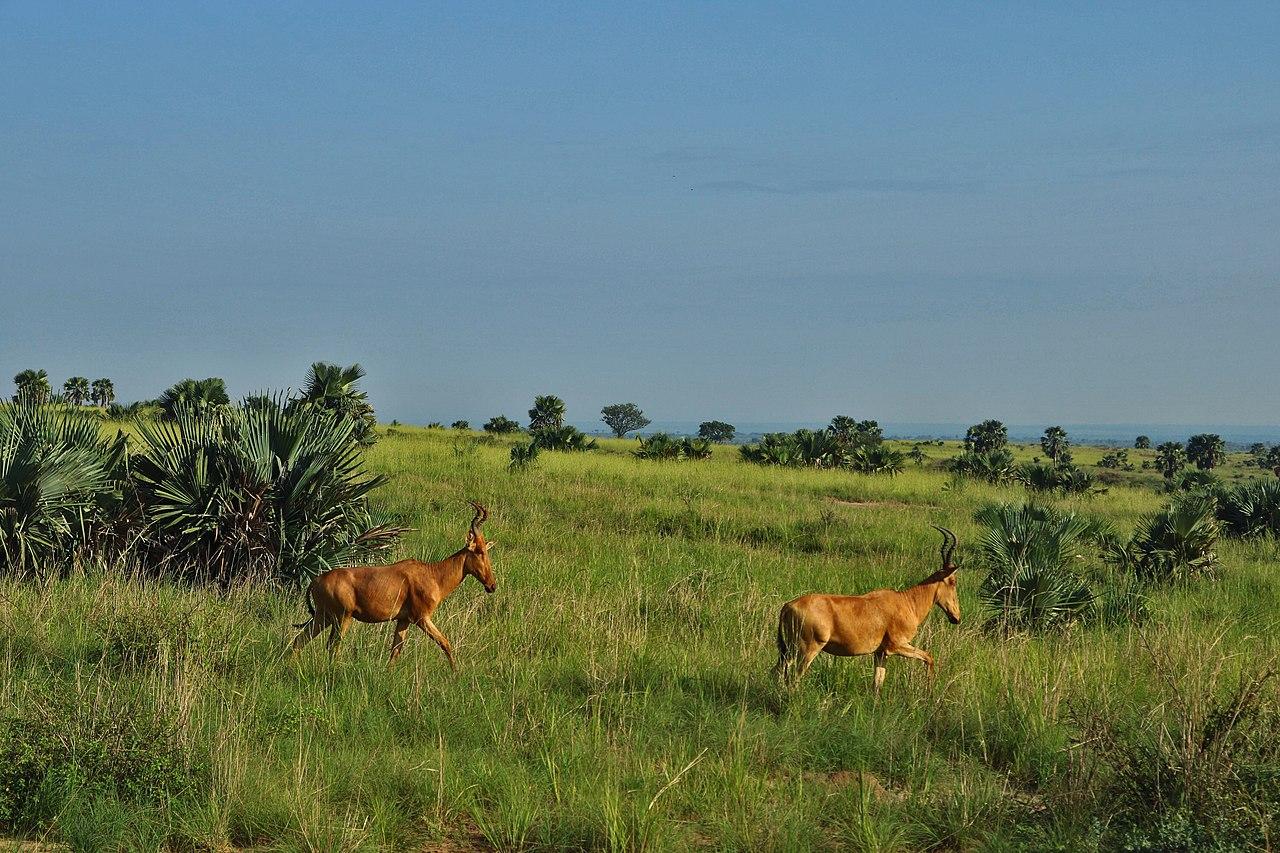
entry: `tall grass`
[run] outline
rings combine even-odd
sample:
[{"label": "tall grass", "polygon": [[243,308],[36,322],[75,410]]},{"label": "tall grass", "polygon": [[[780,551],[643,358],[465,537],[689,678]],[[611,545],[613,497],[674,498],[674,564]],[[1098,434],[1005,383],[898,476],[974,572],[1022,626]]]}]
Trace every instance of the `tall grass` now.
[{"label": "tall grass", "polygon": [[[389,628],[356,625],[332,663],[316,645],[291,660],[282,651],[303,611],[298,598],[248,585],[220,592],[133,579],[122,565],[43,582],[0,581],[0,724],[10,748],[40,750],[56,773],[21,775],[41,795],[0,816],[9,835],[65,841],[77,849],[221,848],[348,850],[469,848],[686,849],[693,848],[886,850],[1005,848],[1110,849],[1132,830],[1108,824],[1105,792],[1123,790],[1124,769],[1089,747],[1098,718],[1118,721],[1111,735],[1186,726],[1179,692],[1192,691],[1207,708],[1228,703],[1237,685],[1277,652],[1273,539],[1221,542],[1221,578],[1153,589],[1145,624],[1003,638],[983,630],[976,564],[960,574],[963,626],[928,620],[916,641],[939,659],[936,682],[909,664],[893,667],[879,704],[872,700],[869,660],[821,658],[799,692],[783,697],[768,676],[780,603],[807,591],[856,591],[914,583],[936,567],[935,522],[951,527],[972,550],[979,506],[1022,500],[1024,488],[970,482],[953,489],[942,471],[908,469],[895,478],[742,464],[729,446],[698,465],[658,465],[632,457],[635,441],[605,440],[590,454],[543,453],[534,467],[508,472],[512,438],[455,445],[457,434],[401,428],[368,451],[371,468],[392,478],[371,496],[377,515],[409,529],[398,553],[432,558],[461,546],[473,498],[488,505],[499,593],[490,597],[468,582],[440,607],[435,620],[455,645],[461,672],[452,676],[438,649],[419,634],[393,670],[385,665]],[[1104,495],[1055,501],[1063,509],[1084,509],[1125,532],[1164,503],[1154,492],[1116,487]],[[1234,838],[1261,837],[1265,801],[1251,788],[1254,806]],[[67,733],[55,751],[44,746],[34,719]],[[116,775],[86,774],[111,755]],[[0,761],[0,792],[19,778]],[[106,724],[101,716],[137,721],[128,731]]]}]

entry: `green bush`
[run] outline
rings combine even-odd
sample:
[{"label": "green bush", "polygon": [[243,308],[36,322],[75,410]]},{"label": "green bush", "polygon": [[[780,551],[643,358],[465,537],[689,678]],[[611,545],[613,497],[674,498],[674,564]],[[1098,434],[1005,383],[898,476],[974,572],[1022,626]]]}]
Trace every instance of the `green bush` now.
[{"label": "green bush", "polygon": [[120,487],[124,473],[126,438],[121,432],[109,440],[102,437],[100,420],[91,414],[68,407],[27,401],[0,405],[0,571],[24,571],[45,565],[63,562],[90,545],[100,544],[111,532],[111,523],[120,506]]},{"label": "green bush", "polygon": [[171,421],[138,423],[142,449],[131,458],[133,497],[142,511],[143,541],[153,564],[184,576],[222,581],[248,577],[264,577],[300,584],[330,568],[378,553],[393,544],[401,530],[373,523],[366,496],[386,479],[366,473],[354,419],[312,405],[286,406],[276,399],[271,405],[250,409],[177,407]]},{"label": "green bush", "polygon": [[582,452],[597,449],[598,443],[595,439],[591,439],[571,425],[561,425],[559,426],[545,426],[539,429],[529,431],[532,438],[532,443],[540,449],[547,450],[569,452]]},{"label": "green bush", "polygon": [[710,440],[685,437],[677,440],[665,433],[656,433],[646,438],[640,438],[640,448],[632,452],[637,458],[655,460],[699,460],[709,458],[712,453]]},{"label": "green bush", "polygon": [[1013,453],[1004,447],[984,452],[974,451],[967,451],[952,459],[948,465],[949,470],[958,475],[995,484],[1007,482],[1015,477],[1016,471]]},{"label": "green bush", "polygon": [[532,441],[527,443],[512,445],[510,452],[509,470],[522,470],[531,466],[536,462],[540,451],[538,445]]},{"label": "green bush", "polygon": [[979,597],[992,615],[992,622],[1004,628],[1042,630],[1060,626],[1090,616],[1095,597],[1074,569],[1087,547],[1104,531],[1097,523],[1074,514],[1064,514],[1045,506],[1027,504],[1020,507],[1009,505],[988,505],[975,513],[975,521],[983,528],[978,539],[978,551],[988,573],[979,587]]},{"label": "green bush", "polygon": [[1216,499],[1212,494],[1191,492],[1175,497],[1168,507],[1139,521],[1132,538],[1127,544],[1111,547],[1110,552],[1112,561],[1131,571],[1141,580],[1151,582],[1179,580],[1202,574],[1214,574],[1219,563],[1215,549],[1221,528],[1216,516]]},{"label": "green bush", "polygon": [[1253,480],[1223,491],[1218,497],[1217,515],[1227,533],[1240,537],[1268,535],[1280,538],[1280,479]]}]

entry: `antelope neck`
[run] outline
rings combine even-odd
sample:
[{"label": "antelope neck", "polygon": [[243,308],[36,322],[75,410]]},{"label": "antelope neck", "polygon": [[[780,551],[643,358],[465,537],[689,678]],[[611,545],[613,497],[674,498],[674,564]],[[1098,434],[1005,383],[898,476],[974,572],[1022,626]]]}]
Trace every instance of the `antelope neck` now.
[{"label": "antelope neck", "polygon": [[441,585],[443,594],[447,595],[460,585],[465,575],[465,566],[466,550],[465,548],[431,566],[435,569]]},{"label": "antelope neck", "polygon": [[911,602],[912,610],[917,619],[917,623],[922,622],[927,616],[935,601],[937,582],[924,583],[923,582],[912,587],[904,592]]}]

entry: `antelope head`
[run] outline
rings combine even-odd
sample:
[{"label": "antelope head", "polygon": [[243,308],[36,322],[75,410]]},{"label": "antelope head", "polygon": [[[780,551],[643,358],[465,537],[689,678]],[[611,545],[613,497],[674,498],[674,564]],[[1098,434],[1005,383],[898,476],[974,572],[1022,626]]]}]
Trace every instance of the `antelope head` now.
[{"label": "antelope head", "polygon": [[957,544],[956,536],[948,529],[934,525],[944,538],[940,550],[941,568],[930,578],[938,583],[935,588],[935,602],[946,615],[952,624],[960,624],[961,616],[957,590],[957,579],[956,574],[958,567],[951,559]]},{"label": "antelope head", "polygon": [[463,573],[472,575],[483,585],[487,593],[493,593],[497,587],[488,551],[495,544],[486,542],[480,528],[489,515],[487,509],[475,501],[469,501],[475,512],[466,539]]}]

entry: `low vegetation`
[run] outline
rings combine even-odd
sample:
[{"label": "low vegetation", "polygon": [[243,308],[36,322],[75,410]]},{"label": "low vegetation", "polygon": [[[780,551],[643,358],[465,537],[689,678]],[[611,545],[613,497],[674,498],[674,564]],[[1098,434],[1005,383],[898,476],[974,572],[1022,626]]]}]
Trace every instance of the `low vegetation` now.
[{"label": "low vegetation", "polygon": [[[82,407],[0,407],[0,480],[0,516],[7,542],[28,541],[0,576],[0,834],[67,844],[74,849],[804,849],[1265,849],[1279,829],[1277,684],[1275,477],[1230,455],[1212,470],[1220,485],[1162,493],[1160,471],[1100,469],[1110,488],[1030,493],[1020,481],[957,477],[946,468],[960,446],[930,444],[930,457],[892,477],[865,475],[846,463],[744,464],[738,450],[709,443],[706,461],[667,466],[636,458],[635,440],[600,439],[594,453],[541,453],[516,476],[503,472],[532,437],[398,427],[345,457],[331,436],[356,427],[338,414],[269,401],[223,408],[226,419],[103,424]],[[357,460],[354,513],[366,530],[402,528],[381,559],[440,556],[459,549],[468,498],[490,507],[497,593],[464,584],[433,617],[454,645],[458,675],[421,635],[388,670],[389,629],[352,631],[336,661],[310,646],[293,661],[281,653],[307,610],[288,584],[157,580],[137,524],[171,513],[176,523],[148,534],[156,548],[234,564],[241,546],[208,543],[318,541],[272,522],[308,493],[305,481],[341,472],[341,458]],[[855,592],[914,584],[938,565],[934,523],[956,531],[961,626],[930,616],[914,643],[937,657],[935,681],[916,665],[891,666],[877,704],[870,659],[820,657],[795,691],[780,691],[771,679],[779,605],[803,592]],[[23,471],[73,471],[86,458],[104,487],[63,489],[70,477],[33,478]],[[836,441],[901,453],[908,448],[855,425]],[[196,470],[219,523],[176,497]],[[1008,452],[1014,469],[1044,449],[1006,444],[969,453]],[[1075,445],[1073,465],[1094,466],[1106,451]],[[1132,450],[1135,462],[1153,462],[1154,450]]]}]

